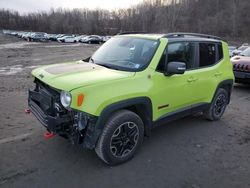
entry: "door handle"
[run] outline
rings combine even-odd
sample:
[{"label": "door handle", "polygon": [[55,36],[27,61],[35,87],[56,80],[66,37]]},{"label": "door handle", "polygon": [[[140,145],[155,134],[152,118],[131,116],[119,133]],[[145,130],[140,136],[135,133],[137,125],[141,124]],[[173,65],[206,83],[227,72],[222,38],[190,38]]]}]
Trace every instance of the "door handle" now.
[{"label": "door handle", "polygon": [[214,75],[217,77],[218,76],[220,76],[224,73],[220,72],[216,72]]},{"label": "door handle", "polygon": [[197,81],[199,79],[197,78],[193,78],[193,82]]}]

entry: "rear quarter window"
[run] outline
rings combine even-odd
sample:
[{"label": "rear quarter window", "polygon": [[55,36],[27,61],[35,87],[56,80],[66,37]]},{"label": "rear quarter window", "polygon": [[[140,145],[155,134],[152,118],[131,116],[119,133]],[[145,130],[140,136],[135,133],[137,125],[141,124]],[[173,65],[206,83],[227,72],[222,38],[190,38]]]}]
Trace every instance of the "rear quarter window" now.
[{"label": "rear quarter window", "polygon": [[215,64],[221,60],[223,59],[224,55],[223,56],[223,51],[222,44],[220,43],[199,43],[199,67],[204,67],[211,66]]},{"label": "rear quarter window", "polygon": [[199,63],[200,67],[204,67],[212,65],[216,63],[216,45],[212,43],[200,43],[199,46]]}]

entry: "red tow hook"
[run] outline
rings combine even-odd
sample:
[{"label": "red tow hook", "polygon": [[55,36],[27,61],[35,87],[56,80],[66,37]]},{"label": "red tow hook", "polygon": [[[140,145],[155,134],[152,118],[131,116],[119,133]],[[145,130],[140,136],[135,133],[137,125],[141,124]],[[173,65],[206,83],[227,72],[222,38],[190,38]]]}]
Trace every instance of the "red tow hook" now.
[{"label": "red tow hook", "polygon": [[31,112],[31,110],[30,109],[26,109],[24,110],[26,114],[30,114]]},{"label": "red tow hook", "polygon": [[49,139],[55,136],[55,134],[51,132],[46,131],[44,134],[45,139]]}]

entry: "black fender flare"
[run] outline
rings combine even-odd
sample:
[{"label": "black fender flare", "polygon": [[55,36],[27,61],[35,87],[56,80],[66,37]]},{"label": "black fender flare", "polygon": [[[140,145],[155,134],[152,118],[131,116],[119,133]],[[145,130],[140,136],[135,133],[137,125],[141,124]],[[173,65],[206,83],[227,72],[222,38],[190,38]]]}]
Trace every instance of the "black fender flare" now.
[{"label": "black fender flare", "polygon": [[138,114],[142,119],[145,125],[150,126],[151,126],[152,122],[152,103],[149,97],[138,97],[136,98],[128,99],[114,103],[104,108],[99,117],[97,123],[97,127],[100,127],[102,130],[104,127],[104,122],[106,122],[112,113],[113,113],[121,109],[125,109],[131,107],[136,107],[137,109]]},{"label": "black fender flare", "polygon": [[232,79],[228,79],[226,80],[225,80],[221,82],[218,84],[214,94],[213,98],[211,102],[213,101],[216,94],[219,88],[223,88],[227,90],[228,91],[228,95],[229,99],[228,100],[228,105],[230,102],[230,100],[233,87],[234,83],[234,80]]},{"label": "black fender flare", "polygon": [[112,114],[117,111],[123,109],[128,109],[131,107],[136,108],[137,112],[137,114],[141,117],[144,124],[145,131],[145,135],[148,136],[151,128],[152,128],[152,103],[149,97],[137,97],[135,98],[128,99],[121,101],[117,102],[109,105],[103,109],[94,127],[95,127],[92,143],[92,147],[93,149],[98,140],[100,135],[102,132],[105,125],[105,123]]}]

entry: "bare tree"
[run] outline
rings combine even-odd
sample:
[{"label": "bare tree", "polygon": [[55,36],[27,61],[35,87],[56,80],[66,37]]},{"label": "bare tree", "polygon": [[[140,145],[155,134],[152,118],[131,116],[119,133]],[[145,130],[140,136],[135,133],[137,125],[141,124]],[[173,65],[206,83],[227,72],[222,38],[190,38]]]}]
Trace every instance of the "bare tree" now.
[{"label": "bare tree", "polygon": [[66,10],[61,8],[56,9],[52,9],[48,12],[32,13],[21,15],[15,11],[0,9],[0,28],[5,29],[9,29],[33,31],[42,31],[50,33],[63,33],[96,34],[115,34],[121,31],[142,31],[160,33],[179,31],[207,33],[235,39],[239,38],[250,39],[250,33],[249,29],[250,21],[250,0],[185,0],[144,0],[141,4],[125,9],[121,9],[113,11],[109,11],[100,9],[95,10],[83,9]]}]

